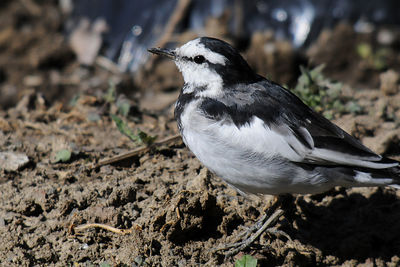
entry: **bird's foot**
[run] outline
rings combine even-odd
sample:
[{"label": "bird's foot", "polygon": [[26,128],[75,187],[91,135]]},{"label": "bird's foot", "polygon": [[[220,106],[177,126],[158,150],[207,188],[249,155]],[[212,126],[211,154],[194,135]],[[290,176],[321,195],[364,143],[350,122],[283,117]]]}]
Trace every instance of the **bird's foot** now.
[{"label": "bird's foot", "polygon": [[275,224],[279,217],[284,213],[282,209],[277,209],[271,216],[267,216],[267,214],[263,215],[259,221],[245,231],[238,235],[238,239],[243,240],[238,242],[225,245],[219,247],[214,249],[214,252],[219,251],[226,251],[225,256],[226,258],[234,255],[250,246],[263,232],[267,232],[276,235],[281,235],[285,236],[289,240],[291,240],[290,236],[283,231],[279,230],[275,227],[271,227],[271,225]]}]

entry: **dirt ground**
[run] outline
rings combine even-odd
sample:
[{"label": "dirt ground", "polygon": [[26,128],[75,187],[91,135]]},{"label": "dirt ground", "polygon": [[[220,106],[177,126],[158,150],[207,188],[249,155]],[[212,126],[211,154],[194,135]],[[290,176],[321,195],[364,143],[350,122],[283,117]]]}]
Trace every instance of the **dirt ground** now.
[{"label": "dirt ground", "polygon": [[[63,16],[54,1],[20,1],[2,1],[0,7],[0,153],[7,152],[21,157],[21,166],[0,166],[0,266],[150,266],[230,266],[245,253],[257,258],[260,266],[400,266],[400,191],[392,188],[335,188],[321,195],[286,196],[282,205],[284,212],[277,224],[278,229],[288,233],[292,240],[280,235],[264,233],[250,248],[225,260],[224,253],[213,249],[234,241],[240,232],[254,223],[272,204],[272,196],[242,196],[207,170],[179,140],[165,144],[113,164],[96,167],[101,161],[140,147],[119,131],[111,115],[119,115],[134,132],[140,130],[160,140],[178,134],[173,117],[173,105],[183,81],[171,62],[155,60],[150,69],[134,76],[115,72],[96,64],[91,67],[80,66],[64,35]],[[335,116],[335,122],[375,151],[400,160],[400,91],[399,86],[400,54],[400,30],[384,28],[368,33],[356,33],[347,24],[341,24],[331,31],[325,31],[314,45],[305,51],[297,52],[286,42],[274,39],[271,32],[255,34],[243,54],[258,72],[293,87],[299,74],[299,64],[326,65],[324,74],[343,83],[342,95],[355,101],[362,109],[356,113],[340,113]],[[217,20],[210,20],[205,33],[230,40]],[[71,151],[71,157],[64,162],[57,158],[61,150]],[[89,224],[101,224],[124,230],[115,232]],[[192,38],[193,33],[185,33],[178,37],[183,41]]]}]

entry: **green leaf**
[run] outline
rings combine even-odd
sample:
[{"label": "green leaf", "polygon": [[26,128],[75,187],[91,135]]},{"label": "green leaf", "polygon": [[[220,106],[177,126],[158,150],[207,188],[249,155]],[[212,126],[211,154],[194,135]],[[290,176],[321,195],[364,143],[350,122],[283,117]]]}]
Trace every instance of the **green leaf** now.
[{"label": "green leaf", "polygon": [[116,105],[118,109],[118,113],[122,115],[123,117],[127,117],[131,108],[131,105],[128,100],[124,99],[125,100],[117,100]]},{"label": "green leaf", "polygon": [[118,129],[121,133],[125,135],[133,141],[136,142],[138,142],[139,138],[135,135],[127,125],[126,122],[117,116],[113,114],[111,114],[111,117],[114,122],[115,122]]},{"label": "green leaf", "polygon": [[250,255],[244,255],[244,256],[235,262],[235,267],[256,267],[257,265],[257,259],[253,257]]},{"label": "green leaf", "polygon": [[55,158],[54,163],[63,162],[67,162],[71,159],[71,155],[72,155],[71,151],[66,149],[62,149],[57,152]]},{"label": "green leaf", "polygon": [[341,83],[333,81],[325,77],[322,72],[324,68],[324,65],[320,65],[312,69],[309,69],[302,66],[300,67],[301,75],[299,76],[297,84],[293,90],[293,91],[304,103],[312,108],[317,112],[322,113],[330,118],[334,118],[338,114],[342,114],[351,111],[343,104],[346,97],[342,95],[342,90],[343,86]]},{"label": "green leaf", "polygon": [[115,85],[114,83],[110,81],[109,83],[109,87],[106,94],[104,96],[104,100],[107,102],[111,103],[115,102],[116,98],[116,90]]},{"label": "green leaf", "polygon": [[372,55],[372,49],[370,45],[366,43],[360,43],[356,48],[357,53],[361,58],[366,59],[371,57]]},{"label": "green leaf", "polygon": [[151,136],[144,132],[139,129],[137,134],[141,142],[147,145],[150,145],[155,141],[156,137],[157,136]]},{"label": "green leaf", "polygon": [[139,129],[135,135],[132,130],[127,126],[126,122],[117,116],[113,114],[111,116],[112,120],[116,123],[118,130],[129,138],[134,142],[140,144],[144,144],[149,145],[153,143],[156,138],[156,137],[151,136],[144,132]]}]

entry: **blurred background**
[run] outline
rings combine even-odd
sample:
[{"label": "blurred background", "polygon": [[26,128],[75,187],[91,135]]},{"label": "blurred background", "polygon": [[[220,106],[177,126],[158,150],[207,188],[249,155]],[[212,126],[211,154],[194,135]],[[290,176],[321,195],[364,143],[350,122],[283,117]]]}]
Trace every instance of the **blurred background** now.
[{"label": "blurred background", "polygon": [[[273,196],[253,200],[242,196],[208,171],[185,147],[180,138],[173,114],[175,101],[183,84],[182,77],[172,62],[148,53],[147,49],[153,47],[175,47],[199,36],[209,36],[223,39],[237,48],[255,71],[285,86],[318,112],[332,120],[375,152],[400,160],[400,0],[179,0],[0,0],[0,262],[5,266],[41,266],[45,265],[96,266],[232,266],[235,260],[210,249],[234,241],[237,233],[257,220],[272,202]],[[336,188],[323,194],[293,196],[275,227],[289,234],[292,240],[278,235],[265,234],[246,252],[259,259],[259,266],[394,266],[400,266],[400,191],[389,188]],[[127,235],[98,229],[77,230],[77,226],[94,222],[126,230]],[[147,146],[155,141],[160,142],[153,151]],[[136,152],[124,158],[119,156],[132,150]]]},{"label": "blurred background", "polygon": [[[85,1],[63,0],[20,0],[16,1],[4,0],[0,4],[0,108],[5,109],[16,104],[23,91],[31,89],[42,94],[49,101],[59,100],[65,102],[70,100],[79,93],[87,92],[92,94],[106,91],[111,80],[118,91],[132,98],[153,99],[155,93],[160,93],[161,105],[155,105],[159,109],[167,107],[175,98],[176,92],[182,84],[180,76],[170,62],[160,62],[149,55],[146,49],[150,47],[174,47],[198,36],[210,36],[226,40],[239,49],[255,70],[264,76],[293,88],[300,73],[300,64],[310,68],[324,64],[324,74],[333,79],[363,88],[376,88],[380,86],[379,74],[390,69],[398,71],[400,67],[399,1],[390,0],[385,1],[373,0],[366,3],[362,1],[308,0],[253,0],[249,1],[235,0],[165,0],[138,1],[120,0],[91,0]],[[144,101],[143,108],[148,104],[155,101]]]}]

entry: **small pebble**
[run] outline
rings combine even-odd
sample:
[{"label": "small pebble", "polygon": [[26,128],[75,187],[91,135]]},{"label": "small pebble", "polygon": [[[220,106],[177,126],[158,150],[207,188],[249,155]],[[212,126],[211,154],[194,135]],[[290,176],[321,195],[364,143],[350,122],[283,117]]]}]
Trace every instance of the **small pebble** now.
[{"label": "small pebble", "polygon": [[29,159],[26,154],[13,152],[0,152],[0,170],[3,169],[7,171],[16,171],[25,166],[25,165],[29,163]]}]

